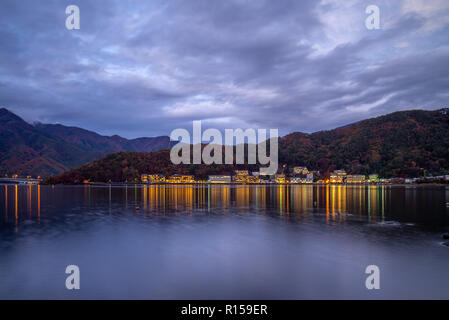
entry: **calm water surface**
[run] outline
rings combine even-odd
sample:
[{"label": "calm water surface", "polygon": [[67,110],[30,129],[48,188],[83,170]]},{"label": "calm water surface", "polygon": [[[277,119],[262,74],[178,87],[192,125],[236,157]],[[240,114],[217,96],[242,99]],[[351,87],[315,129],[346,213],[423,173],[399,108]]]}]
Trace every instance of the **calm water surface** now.
[{"label": "calm water surface", "polygon": [[[126,187],[58,186],[30,186],[0,185],[0,298],[43,298],[69,299],[88,298],[191,299],[253,299],[366,298],[370,299],[389,298],[449,298],[449,249],[440,235],[449,227],[449,189],[442,187],[346,186],[131,186]],[[65,267],[71,264],[79,265],[81,272],[81,290],[70,291],[65,288]],[[380,290],[366,290],[365,285],[365,267],[372,264],[380,267]]]}]

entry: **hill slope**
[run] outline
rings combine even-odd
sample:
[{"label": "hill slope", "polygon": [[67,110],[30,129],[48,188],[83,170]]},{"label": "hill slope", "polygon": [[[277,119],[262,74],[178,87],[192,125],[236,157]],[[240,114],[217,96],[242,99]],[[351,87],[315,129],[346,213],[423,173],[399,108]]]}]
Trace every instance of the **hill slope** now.
[{"label": "hill slope", "polygon": [[103,154],[121,151],[127,151],[150,152],[168,148],[170,148],[172,144],[168,136],[164,136],[148,138],[140,138],[128,140],[117,135],[111,136],[103,136],[91,131],[90,131],[76,127],[70,127],[57,124],[43,124],[39,123],[34,126],[42,132],[44,132],[52,136],[58,137],[69,143],[74,144],[83,149],[88,150],[98,151]]},{"label": "hill slope", "polygon": [[396,112],[383,116],[366,120],[344,127],[328,131],[323,131],[311,134],[293,133],[282,138],[280,142],[280,161],[291,165],[300,164],[323,171],[329,171],[335,168],[342,168],[352,173],[362,173],[367,174],[375,172],[387,177],[392,176],[415,176],[423,174],[423,170],[433,173],[447,172],[449,168],[449,109],[442,109],[435,111],[427,111],[417,110]]},{"label": "hill slope", "polygon": [[1,107],[0,112],[0,174],[11,174],[48,176],[58,174],[73,168],[102,157],[107,154],[119,151],[131,151],[148,152],[168,148],[172,145],[168,137],[142,138],[129,140],[118,136],[107,137],[84,129],[60,125],[42,124],[31,125],[6,109]]},{"label": "hill slope", "polygon": [[91,159],[83,153],[82,150],[73,145],[66,144],[63,140],[38,131],[34,127],[15,115],[4,109],[0,109],[0,170],[6,172],[7,168],[12,173],[41,175],[58,173],[80,164],[84,161],[88,161]]},{"label": "hill slope", "polygon": [[[232,174],[234,170],[248,168],[244,165],[183,165],[185,164],[175,165],[170,162],[170,150],[167,149],[149,153],[135,152],[122,152],[111,154],[97,161],[92,162],[64,173],[58,176],[48,178],[44,183],[49,184],[64,184],[81,183],[85,180],[100,182],[106,182],[110,181],[119,182],[125,182],[140,181],[140,175],[143,173],[160,173],[166,176],[177,174],[182,174],[195,175],[196,177],[206,179],[208,175],[217,174]],[[251,170],[257,170],[257,166],[251,166]]]},{"label": "hill slope", "polygon": [[[436,111],[403,111],[363,121],[347,126],[328,131],[322,131],[311,134],[293,133],[281,138],[279,142],[279,162],[290,166],[305,165],[313,170],[319,170],[324,173],[343,167],[350,173],[359,173],[366,174],[377,172],[383,177],[402,176],[418,176],[424,174],[425,170],[431,173],[449,173],[449,117],[447,108]],[[168,150],[150,153],[116,153],[48,180],[49,183],[76,183],[87,179],[93,181],[132,181],[139,178],[141,173],[161,173],[167,175],[178,173],[193,174],[202,178],[210,174],[230,174],[237,166],[216,165],[212,166],[200,165],[185,165],[175,166],[170,162]],[[251,170],[258,169],[254,165]]]}]

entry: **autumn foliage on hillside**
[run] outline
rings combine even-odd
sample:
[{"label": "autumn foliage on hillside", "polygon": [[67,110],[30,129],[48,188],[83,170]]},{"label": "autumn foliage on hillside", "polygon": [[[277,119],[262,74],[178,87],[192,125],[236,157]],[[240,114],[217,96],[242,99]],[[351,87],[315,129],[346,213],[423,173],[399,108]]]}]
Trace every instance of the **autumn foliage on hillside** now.
[{"label": "autumn foliage on hillside", "polygon": [[397,112],[383,116],[367,120],[348,126],[328,131],[323,131],[311,134],[293,133],[282,138],[279,150],[280,161],[291,165],[300,164],[323,172],[329,172],[335,169],[345,169],[348,173],[359,174],[377,173],[384,177],[415,177],[427,174],[441,174],[449,172],[449,110],[443,109],[435,111],[426,111],[418,110]]},{"label": "autumn foliage on hillside", "polygon": [[[447,108],[436,111],[403,111],[367,120],[345,127],[311,134],[293,133],[281,138],[279,142],[279,167],[285,170],[297,165],[306,166],[311,170],[319,170],[324,176],[335,169],[343,169],[352,174],[364,174],[377,173],[383,177],[416,177],[428,174],[449,174],[449,117]],[[176,173],[193,175],[204,180],[208,175],[221,174],[232,174],[235,169],[248,169],[255,172],[259,169],[258,165],[183,165],[174,165],[170,160],[170,149],[149,153],[127,152],[115,153],[58,176],[47,179],[45,183],[79,183],[85,180],[100,182],[125,182],[138,181],[142,173],[159,173],[168,176]]]},{"label": "autumn foliage on hillside", "polygon": [[163,150],[150,153],[128,152],[120,152],[109,155],[97,161],[92,162],[76,169],[71,170],[59,176],[49,178],[43,183],[52,184],[65,184],[80,183],[86,180],[98,182],[107,182],[111,181],[118,182],[131,182],[140,180],[140,175],[144,173],[156,174],[156,173],[168,176],[175,174],[182,174],[193,175],[198,178],[206,180],[208,175],[219,174],[231,174],[237,169],[251,169],[256,170],[259,166],[233,165],[203,165],[185,164],[175,165],[170,160],[170,150]]}]

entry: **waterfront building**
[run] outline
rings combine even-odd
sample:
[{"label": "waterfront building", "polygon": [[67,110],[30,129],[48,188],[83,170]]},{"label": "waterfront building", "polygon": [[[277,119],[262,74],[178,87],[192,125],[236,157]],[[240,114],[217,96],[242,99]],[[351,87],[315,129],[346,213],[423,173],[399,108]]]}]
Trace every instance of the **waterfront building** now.
[{"label": "waterfront building", "polygon": [[300,176],[292,177],[289,179],[290,183],[297,184],[308,184],[313,183],[313,175],[312,173],[308,173],[310,174]]},{"label": "waterfront building", "polygon": [[298,184],[302,183],[302,181],[303,179],[299,177],[291,177],[290,179],[290,183],[294,184]]},{"label": "waterfront building", "polygon": [[378,174],[370,174],[368,177],[368,182],[372,183],[376,183],[379,182],[379,178]]},{"label": "waterfront building", "polygon": [[233,182],[238,183],[244,184],[247,183],[248,177],[248,175],[237,175],[233,176]]},{"label": "waterfront building", "polygon": [[210,177],[209,175],[208,182],[211,183],[231,183],[232,180],[230,175],[211,175]]},{"label": "waterfront building", "polygon": [[307,168],[308,167],[299,166],[297,166],[293,168],[293,171],[294,175],[307,175],[309,172]]},{"label": "waterfront building", "polygon": [[345,177],[347,174],[345,170],[341,169],[337,170],[334,170],[333,173],[334,174],[341,177]]},{"label": "waterfront building", "polygon": [[247,176],[247,181],[245,182],[250,183],[260,183],[260,179],[258,177],[254,176]]},{"label": "waterfront building", "polygon": [[251,176],[248,170],[235,170],[235,174],[232,179],[234,181],[233,182],[242,184],[253,183],[260,183],[259,174],[257,173],[252,172]]},{"label": "waterfront building", "polygon": [[311,172],[310,172],[306,175],[305,179],[305,183],[313,183],[314,177],[313,173]]},{"label": "waterfront building", "polygon": [[346,178],[346,182],[349,183],[364,183],[366,178],[365,175],[347,175]]},{"label": "waterfront building", "polygon": [[247,170],[235,170],[234,173],[236,176],[247,176],[249,175],[249,171]]},{"label": "waterfront building", "polygon": [[165,181],[166,180],[164,175],[160,174],[151,174],[149,175],[148,176],[148,182],[151,183],[164,183]]},{"label": "waterfront building", "polygon": [[346,177],[347,174],[346,174],[345,170],[334,170],[330,175],[329,183],[342,183],[345,181]]},{"label": "waterfront building", "polygon": [[285,184],[286,182],[286,178],[285,174],[276,174],[275,177],[275,182],[279,184]]},{"label": "waterfront building", "polygon": [[142,174],[141,177],[141,182],[144,183],[164,183],[165,181],[165,176],[161,174]]},{"label": "waterfront building", "polygon": [[188,175],[177,174],[173,175],[167,179],[166,178],[166,182],[170,183],[179,184],[191,184],[196,182],[194,176],[192,175]]},{"label": "waterfront building", "polygon": [[331,174],[330,177],[329,182],[332,183],[341,183],[343,182],[343,178],[338,176],[334,174]]}]

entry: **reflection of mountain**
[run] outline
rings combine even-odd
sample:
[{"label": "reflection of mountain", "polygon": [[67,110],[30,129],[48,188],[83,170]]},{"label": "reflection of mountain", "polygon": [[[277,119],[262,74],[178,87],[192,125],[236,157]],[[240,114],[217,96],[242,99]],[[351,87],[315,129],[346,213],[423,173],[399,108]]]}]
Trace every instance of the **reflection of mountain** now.
[{"label": "reflection of mountain", "polygon": [[74,127],[67,127],[62,125],[42,124],[31,125],[3,107],[0,111],[0,173],[15,173],[23,175],[39,175],[43,176],[60,173],[69,169],[99,158],[109,153],[121,151],[130,151],[149,152],[171,147],[169,137],[142,138],[129,140],[118,136],[106,137],[90,131]]}]

